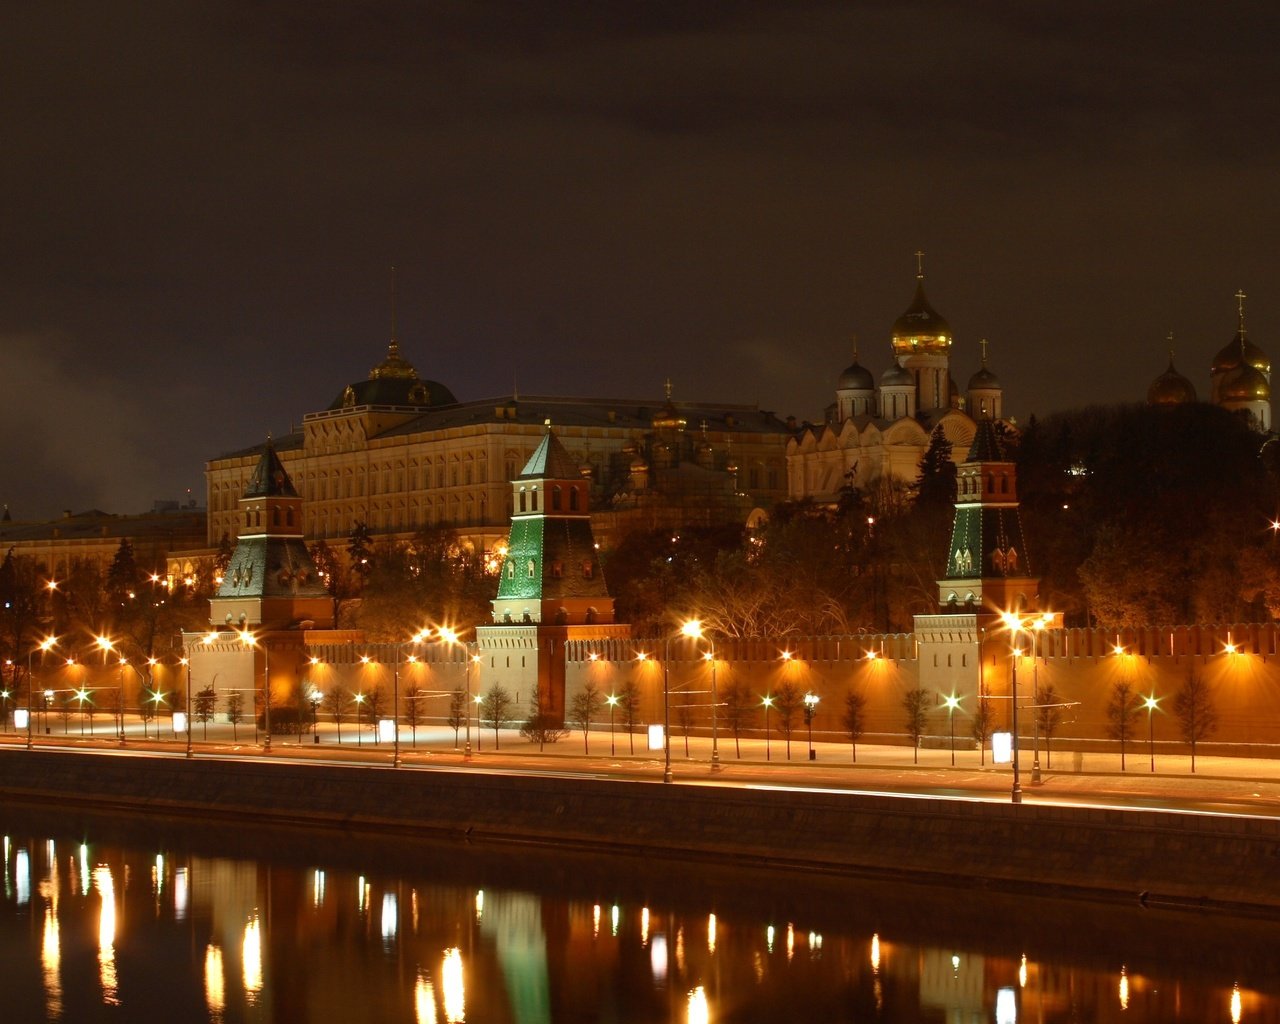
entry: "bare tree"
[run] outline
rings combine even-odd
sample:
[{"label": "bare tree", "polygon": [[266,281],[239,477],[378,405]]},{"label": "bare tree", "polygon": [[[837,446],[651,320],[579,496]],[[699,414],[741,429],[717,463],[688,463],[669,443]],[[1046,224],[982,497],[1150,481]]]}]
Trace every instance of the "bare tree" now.
[{"label": "bare tree", "polygon": [[513,701],[509,692],[499,684],[495,683],[484,695],[479,705],[479,724],[486,721],[494,732],[495,750],[499,749],[499,731],[511,722]]},{"label": "bare tree", "polygon": [[790,745],[796,722],[796,717],[803,706],[803,694],[795,683],[788,680],[779,685],[773,696],[773,705],[780,733],[784,736],[786,743],[786,756],[790,761]]},{"label": "bare tree", "polygon": [[416,747],[416,730],[419,724],[423,719],[423,712],[419,702],[426,697],[426,693],[414,683],[406,691],[404,698],[403,716],[405,721],[411,728],[411,745]]},{"label": "bare tree", "polygon": [[1053,684],[1048,683],[1036,691],[1036,719],[1038,728],[1045,741],[1046,768],[1051,767],[1051,740],[1063,721],[1061,700]]},{"label": "bare tree", "polygon": [[913,747],[913,763],[918,763],[918,753],[920,742],[926,727],[930,691],[917,686],[905,693],[902,703],[905,714],[904,725]]},{"label": "bare tree", "polygon": [[1218,718],[1210,683],[1193,670],[1189,670],[1186,682],[1173,699],[1173,710],[1178,721],[1182,738],[1189,744],[1191,752],[1191,772],[1195,773],[1197,744],[1208,737],[1216,730]]},{"label": "bare tree", "polygon": [[994,715],[990,702],[991,698],[989,688],[984,684],[979,684],[972,721],[971,734],[980,747],[980,763],[985,767],[985,756],[989,742],[994,730]]},{"label": "bare tree", "polygon": [[1114,684],[1111,697],[1107,709],[1108,733],[1111,738],[1119,741],[1120,745],[1122,773],[1126,768],[1126,750],[1128,741],[1132,738],[1142,703],[1141,698],[1133,691],[1130,682],[1121,679]]},{"label": "bare tree", "polygon": [[570,722],[582,730],[584,743],[584,752],[589,754],[589,732],[591,724],[599,714],[604,704],[604,697],[594,681],[589,680],[573,698],[570,705]]},{"label": "bare tree", "polygon": [[845,702],[841,717],[841,725],[851,742],[852,760],[856,763],[856,744],[865,731],[865,725],[867,698],[864,692],[860,688],[851,687],[845,698]]},{"label": "bare tree", "polygon": [[233,742],[238,741],[238,724],[243,720],[244,710],[244,693],[239,690],[233,690],[228,694],[226,702],[226,713],[228,721],[233,727]]},{"label": "bare tree", "polygon": [[217,696],[215,689],[210,686],[196,692],[193,701],[193,713],[196,720],[202,724],[203,730],[203,739],[207,739],[207,725],[214,717],[216,712]]},{"label": "bare tree", "polygon": [[555,743],[569,734],[568,730],[564,729],[550,712],[549,707],[550,703],[549,696],[538,690],[534,694],[530,707],[530,717],[521,725],[520,734],[532,742],[537,742],[541,751],[547,743]]},{"label": "bare tree", "polygon": [[337,740],[341,744],[341,725],[350,707],[351,700],[350,695],[344,688],[335,683],[324,696],[322,705],[335,724]]},{"label": "bare tree", "polygon": [[634,755],[634,731],[639,719],[640,693],[637,683],[632,679],[628,679],[623,685],[618,695],[619,699],[618,706],[623,726],[627,731],[630,749],[630,753]]},{"label": "bare tree", "polygon": [[363,693],[364,712],[368,717],[369,726],[376,743],[379,738],[379,722],[386,714],[386,707],[387,703],[385,691],[380,686],[376,684]]},{"label": "bare tree", "polygon": [[466,721],[468,713],[466,692],[460,686],[451,692],[448,711],[447,724],[455,730],[455,748],[458,744],[459,732]]},{"label": "bare tree", "polygon": [[751,727],[759,710],[759,705],[749,687],[741,682],[734,682],[724,694],[724,715],[735,741],[735,756],[740,759],[740,736],[743,731]]}]

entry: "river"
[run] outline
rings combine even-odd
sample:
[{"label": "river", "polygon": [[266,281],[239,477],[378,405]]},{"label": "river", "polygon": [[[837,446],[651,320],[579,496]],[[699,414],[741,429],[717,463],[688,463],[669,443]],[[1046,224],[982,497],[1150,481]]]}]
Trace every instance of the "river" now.
[{"label": "river", "polygon": [[1134,903],[1038,899],[982,887],[929,888],[878,878],[738,868],[728,861],[588,856],[544,846],[484,845],[253,826],[237,830],[182,821],[10,807],[0,813],[4,875],[0,944],[3,1021],[294,1022],[736,1022],[813,1021],[1063,1022],[1280,1021],[1280,969],[1275,964],[1275,919],[1144,908]]}]

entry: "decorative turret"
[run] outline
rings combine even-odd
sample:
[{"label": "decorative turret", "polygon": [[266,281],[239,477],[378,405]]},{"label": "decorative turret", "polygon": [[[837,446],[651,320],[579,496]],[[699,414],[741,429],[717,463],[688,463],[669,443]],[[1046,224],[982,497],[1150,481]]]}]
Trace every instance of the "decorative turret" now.
[{"label": "decorative turret", "polygon": [[[1238,307],[1238,327],[1235,336],[1214,358],[1210,373],[1211,385],[1210,402],[1225,406],[1224,388],[1232,381],[1236,382],[1230,408],[1240,408],[1252,401],[1264,401],[1257,397],[1256,379],[1253,374],[1239,372],[1247,367],[1257,371],[1269,386],[1271,367],[1270,361],[1265,352],[1248,338],[1245,322],[1244,307],[1245,293],[1239,289],[1235,295]],[[1269,389],[1265,401],[1269,404]],[[1265,419],[1270,423],[1270,415]]]},{"label": "decorative turret", "polygon": [[589,484],[548,424],[543,439],[521,472],[513,482],[513,515],[497,598],[493,602],[494,623],[538,623],[562,626],[614,622],[613,600],[608,594],[594,541],[589,512]]},{"label": "decorative turret", "polygon": [[1002,415],[1002,387],[996,375],[987,368],[987,341],[984,337],[981,341],[981,367],[969,380],[967,390],[967,404],[970,415],[976,420],[986,419],[999,420]]},{"label": "decorative turret", "polygon": [[999,611],[1021,611],[1035,606],[1039,580],[1032,576],[1019,514],[1015,463],[1006,452],[996,424],[991,419],[979,419],[970,452],[958,469],[954,524],[945,577],[939,581],[939,597],[944,609],[960,606],[980,606]]},{"label": "decorative turret", "polygon": [[294,628],[304,625],[323,629],[333,626],[332,600],[303,540],[302,501],[269,439],[240,501],[241,529],[226,572],[215,596],[210,601],[212,626],[241,629],[261,625],[275,629]]},{"label": "decorative turret", "polygon": [[[1169,368],[1153,381],[1147,392],[1147,404],[1156,407],[1167,407],[1196,403],[1197,397],[1194,386],[1191,381],[1182,375],[1175,368],[1172,348],[1169,354]],[[1170,332],[1167,339],[1171,344],[1174,336]]]},{"label": "decorative turret", "polygon": [[837,382],[837,421],[842,422],[847,419],[875,415],[875,381],[871,372],[859,363],[857,342],[855,337],[853,361],[840,375]]},{"label": "decorative turret", "polygon": [[893,325],[891,345],[897,363],[911,373],[917,390],[916,407],[921,410],[948,409],[951,404],[949,389],[949,354],[953,339],[949,325],[929,304],[924,292],[923,251],[917,251],[917,288],[913,302]]}]

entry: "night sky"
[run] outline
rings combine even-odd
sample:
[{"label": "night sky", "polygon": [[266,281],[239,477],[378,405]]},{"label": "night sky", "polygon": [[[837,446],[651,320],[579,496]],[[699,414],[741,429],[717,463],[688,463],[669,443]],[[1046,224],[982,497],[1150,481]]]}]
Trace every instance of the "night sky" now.
[{"label": "night sky", "polygon": [[401,353],[464,400],[511,393],[660,398],[668,375],[676,397],[745,403],[819,420],[858,335],[862,362],[879,375],[889,364],[888,331],[913,296],[916,249],[924,249],[928,296],[956,334],[952,372],[962,387],[977,367],[982,336],[1014,417],[1139,398],[1166,363],[1170,330],[1177,363],[1204,396],[1210,359],[1234,335],[1237,288],[1244,288],[1250,337],[1280,360],[1277,223],[1280,24],[1273,4],[1169,2],[767,3],[536,2],[61,2],[5,4],[0,15],[0,109],[3,113],[0,309],[0,498],[18,519],[92,508],[135,513],[191,489],[203,504],[203,461],[287,431],[382,359],[390,331],[388,268],[397,265]]}]

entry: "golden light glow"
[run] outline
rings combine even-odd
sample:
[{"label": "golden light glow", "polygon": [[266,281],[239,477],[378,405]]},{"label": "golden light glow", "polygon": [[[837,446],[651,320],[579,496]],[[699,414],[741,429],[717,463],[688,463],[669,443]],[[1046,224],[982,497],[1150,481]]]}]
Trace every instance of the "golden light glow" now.
[{"label": "golden light glow", "polygon": [[455,947],[445,951],[442,965],[441,976],[443,992],[443,1005],[446,1021],[450,1024],[462,1024],[465,1020],[465,993],[463,964],[460,949]]},{"label": "golden light glow", "polygon": [[99,923],[99,971],[104,1003],[108,1005],[118,1005],[118,982],[114,951],[114,941],[116,929],[116,903],[113,877],[109,868],[103,864],[93,870],[93,880],[102,901]]},{"label": "golden light glow", "polygon": [[1240,1024],[1242,1013],[1242,1005],[1241,994],[1237,983],[1233,988],[1230,1000],[1230,1012],[1232,1024]]},{"label": "golden light glow", "polygon": [[1122,965],[1120,976],[1118,989],[1119,1001],[1122,1010],[1127,1010],[1129,1003],[1130,989],[1126,970]]},{"label": "golden light glow", "polygon": [[242,944],[242,963],[244,987],[251,1003],[255,1002],[263,986],[263,970],[260,926],[258,917],[254,914],[245,925]]},{"label": "golden light glow", "polygon": [[593,938],[597,938],[599,934],[599,930],[601,915],[601,907],[598,903],[593,906]]},{"label": "golden light glow", "polygon": [[715,913],[708,914],[708,928],[707,932],[708,952],[715,953],[717,930],[717,919]]},{"label": "golden light glow", "polygon": [[206,948],[204,971],[204,982],[206,1002],[213,1020],[219,1021],[225,1006],[225,981],[222,951],[218,946],[211,943]]},{"label": "golden light glow", "polygon": [[60,980],[60,931],[55,906],[46,907],[45,914],[41,950],[41,959],[42,971],[46,993],[46,1010],[49,1020],[59,1020],[62,1013],[62,992]]},{"label": "golden light glow", "polygon": [[691,638],[701,638],[703,634],[701,621],[697,619],[692,619],[682,624],[680,631],[684,636]]},{"label": "golden light glow", "polygon": [[707,998],[703,986],[699,986],[689,993],[687,1014],[688,1024],[709,1024],[711,1018]]},{"label": "golden light glow", "polygon": [[795,941],[794,925],[789,922],[787,926],[786,943],[787,956],[788,960],[792,959],[794,955]]},{"label": "golden light glow", "polygon": [[881,964],[881,945],[878,933],[874,933],[871,940],[870,955],[870,962],[874,972],[878,972]]},{"label": "golden light glow", "polygon": [[1022,955],[1018,973],[1019,985],[1022,989],[1026,987],[1028,974],[1027,957]]},{"label": "golden light glow", "polygon": [[647,944],[649,936],[649,931],[650,913],[647,906],[642,908],[641,921],[641,932],[642,944]]},{"label": "golden light glow", "polygon": [[793,653],[789,650],[783,650],[780,655],[781,660],[786,661],[790,661],[793,657]]},{"label": "golden light glow", "polygon": [[437,1020],[434,987],[423,971],[419,971],[415,985],[415,993],[414,997],[416,1024],[436,1024]]},{"label": "golden light glow", "polygon": [[218,633],[214,631],[211,631],[202,638],[202,643],[206,645],[211,645],[217,641],[218,637]]},{"label": "golden light glow", "polygon": [[474,902],[476,919],[477,923],[481,922],[484,910],[485,895],[483,890],[477,890],[476,896]]}]

